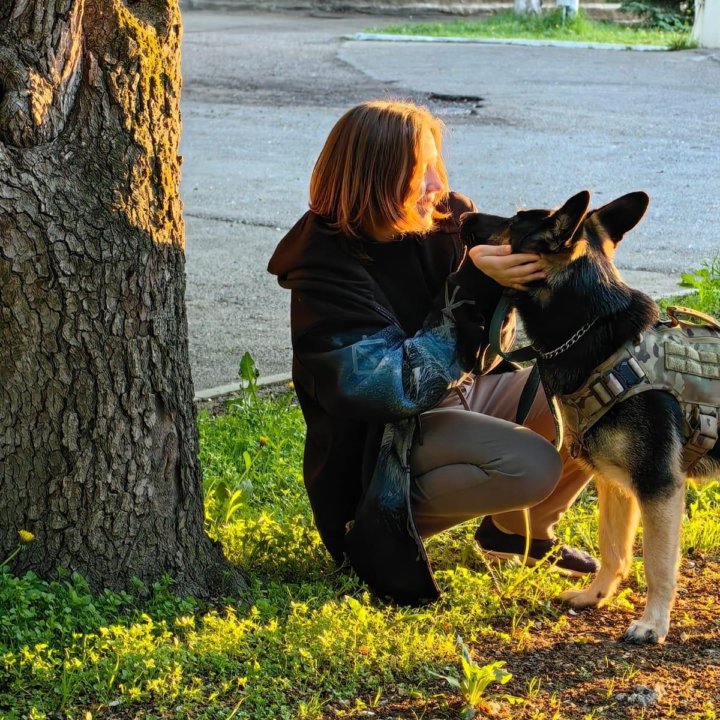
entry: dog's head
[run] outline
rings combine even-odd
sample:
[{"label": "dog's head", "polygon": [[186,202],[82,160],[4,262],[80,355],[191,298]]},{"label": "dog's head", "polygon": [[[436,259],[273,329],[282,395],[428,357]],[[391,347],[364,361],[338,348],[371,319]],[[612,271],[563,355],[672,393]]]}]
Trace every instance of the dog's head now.
[{"label": "dog's head", "polygon": [[624,195],[597,209],[588,212],[590,194],[585,190],[572,197],[557,210],[536,209],[520,211],[515,216],[508,218],[480,213],[467,213],[462,217],[461,232],[464,241],[470,246],[480,244],[503,245],[509,244],[515,253],[538,253],[550,261],[547,279],[534,284],[538,288],[551,287],[564,277],[572,264],[585,257],[594,259],[606,267],[610,266],[617,246],[627,232],[637,225],[647,209],[649,198],[645,192],[635,192]]}]

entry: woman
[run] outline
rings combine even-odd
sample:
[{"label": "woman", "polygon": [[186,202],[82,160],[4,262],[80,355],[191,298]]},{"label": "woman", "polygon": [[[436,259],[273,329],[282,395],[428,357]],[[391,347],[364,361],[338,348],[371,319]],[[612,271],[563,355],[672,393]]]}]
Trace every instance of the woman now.
[{"label": "woman", "polygon": [[588,479],[578,464],[559,454],[548,440],[554,436],[553,419],[542,393],[537,395],[523,428],[512,423],[527,374],[506,363],[495,367],[488,348],[488,325],[504,288],[521,289],[546,275],[542,259],[537,255],[511,254],[509,246],[464,246],[460,236],[460,215],[475,208],[468,198],[450,191],[441,154],[442,122],[425,109],[408,102],[371,101],[347,111],[331,131],[313,170],[310,187],[310,209],[280,242],[267,268],[290,291],[294,384],[307,425],[304,478],[318,531],[337,562],[347,557],[355,570],[378,594],[411,604],[439,596],[421,539],[471,518],[485,516],[475,535],[481,550],[498,557],[522,555],[525,545],[524,509],[529,507],[531,563],[549,554],[559,567],[574,575],[595,571],[595,559],[556,542],[551,529],[563,511],[569,507]]}]

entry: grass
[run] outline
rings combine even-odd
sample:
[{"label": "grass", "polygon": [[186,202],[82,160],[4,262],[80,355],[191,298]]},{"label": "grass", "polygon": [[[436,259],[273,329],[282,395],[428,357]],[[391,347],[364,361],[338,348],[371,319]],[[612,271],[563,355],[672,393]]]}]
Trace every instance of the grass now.
[{"label": "grass", "polygon": [[693,290],[689,295],[669,297],[660,302],[661,309],[671,305],[679,305],[700,310],[720,318],[720,257],[716,257],[713,261],[705,263],[702,268],[692,273],[683,274],[680,285]]},{"label": "grass", "polygon": [[[689,489],[683,539],[685,571],[705,579],[707,594],[693,593],[686,612],[681,592],[676,617],[677,634],[666,650],[649,649],[632,655],[614,641],[645,588],[641,562],[636,559],[630,582],[607,610],[573,618],[554,600],[569,582],[545,568],[489,567],[474,549],[471,523],[433,538],[427,545],[444,595],[435,605],[417,609],[399,608],[376,601],[351,575],[337,571],[318,539],[302,484],[303,421],[291,389],[263,398],[250,383],[249,390],[215,415],[203,410],[199,418],[208,532],[222,544],[229,559],[248,570],[251,590],[245,598],[219,598],[211,604],[174,596],[169,577],[149,588],[139,584],[130,592],[92,595],[82,577],[65,573],[50,583],[29,574],[16,578],[0,563],[0,719],[51,718],[310,720],[324,718],[501,718],[627,717],[615,695],[639,682],[653,683],[666,663],[671,668],[666,687],[677,681],[679,700],[665,700],[661,712],[674,714],[683,697],[699,698],[702,706],[692,717],[716,718],[711,692],[686,692],[684,673],[717,645],[716,589],[720,574],[711,570],[720,554],[720,483]],[[596,551],[596,500],[591,486],[561,521],[558,530],[563,540]],[[708,274],[694,274],[700,305],[720,288],[716,263]],[[590,708],[568,716],[568,695],[575,687]],[[706,618],[710,640],[697,629],[694,617]],[[687,645],[693,662],[672,658]],[[546,663],[572,653],[557,670]],[[564,689],[556,684],[565,672],[569,680]],[[605,640],[596,639],[605,622]]]},{"label": "grass", "polygon": [[690,31],[676,32],[637,25],[625,25],[612,22],[591,20],[581,10],[574,18],[569,18],[563,23],[562,11],[558,9],[537,15],[518,15],[510,11],[501,12],[479,19],[457,19],[447,22],[417,23],[387,26],[381,29],[375,28],[370,31],[388,34],[470,38],[527,39],[603,43],[627,45],[647,45],[680,49],[691,47]]}]

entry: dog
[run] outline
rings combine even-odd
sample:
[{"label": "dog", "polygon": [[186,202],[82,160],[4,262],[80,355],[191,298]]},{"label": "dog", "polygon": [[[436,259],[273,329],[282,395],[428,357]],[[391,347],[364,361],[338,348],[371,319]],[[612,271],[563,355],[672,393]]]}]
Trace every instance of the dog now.
[{"label": "dog", "polygon": [[[525,291],[506,291],[538,356],[538,370],[547,394],[558,399],[563,422],[575,425],[565,442],[571,455],[586,463],[596,480],[599,508],[600,569],[588,588],[565,591],[561,598],[575,608],[600,607],[608,603],[630,570],[634,538],[641,517],[643,525],[643,556],[648,588],[645,612],[631,623],[623,638],[635,644],[663,643],[668,633],[679,565],[681,524],[684,510],[686,477],[704,478],[720,472],[720,443],[714,442],[718,433],[718,408],[698,406],[706,430],[693,431],[695,451],[699,432],[705,432],[698,454],[683,446],[690,430],[684,404],[670,391],[649,387],[638,362],[627,358],[617,366],[607,359],[639,342],[656,328],[664,334],[674,323],[660,323],[658,306],[649,296],[626,285],[613,262],[614,252],[626,233],[637,225],[648,207],[649,196],[641,191],[628,194],[589,212],[590,193],[582,191],[556,210],[525,210],[510,218],[471,212],[462,217],[461,234],[466,244],[509,244],[514,252],[539,253],[549,264],[546,279],[532,283]],[[592,401],[600,417],[580,438],[578,432],[578,393]],[[715,363],[720,357],[720,324],[717,332],[699,330],[706,354]],[[720,404],[720,380],[704,387],[716,407]],[[605,409],[601,392],[629,396]],[[603,379],[597,394],[587,388],[588,378]],[[647,383],[642,392],[629,392],[634,384]]]}]

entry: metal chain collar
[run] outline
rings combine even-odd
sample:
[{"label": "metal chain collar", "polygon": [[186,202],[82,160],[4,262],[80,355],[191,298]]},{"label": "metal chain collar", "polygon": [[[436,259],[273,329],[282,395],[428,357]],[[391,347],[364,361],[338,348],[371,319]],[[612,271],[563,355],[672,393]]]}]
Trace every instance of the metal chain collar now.
[{"label": "metal chain collar", "polygon": [[566,341],[561,345],[551,351],[547,352],[540,351],[537,347],[533,346],[535,350],[542,359],[550,359],[564,352],[578,342],[590,329],[597,321],[600,317],[595,317],[593,320],[585,324]]}]

